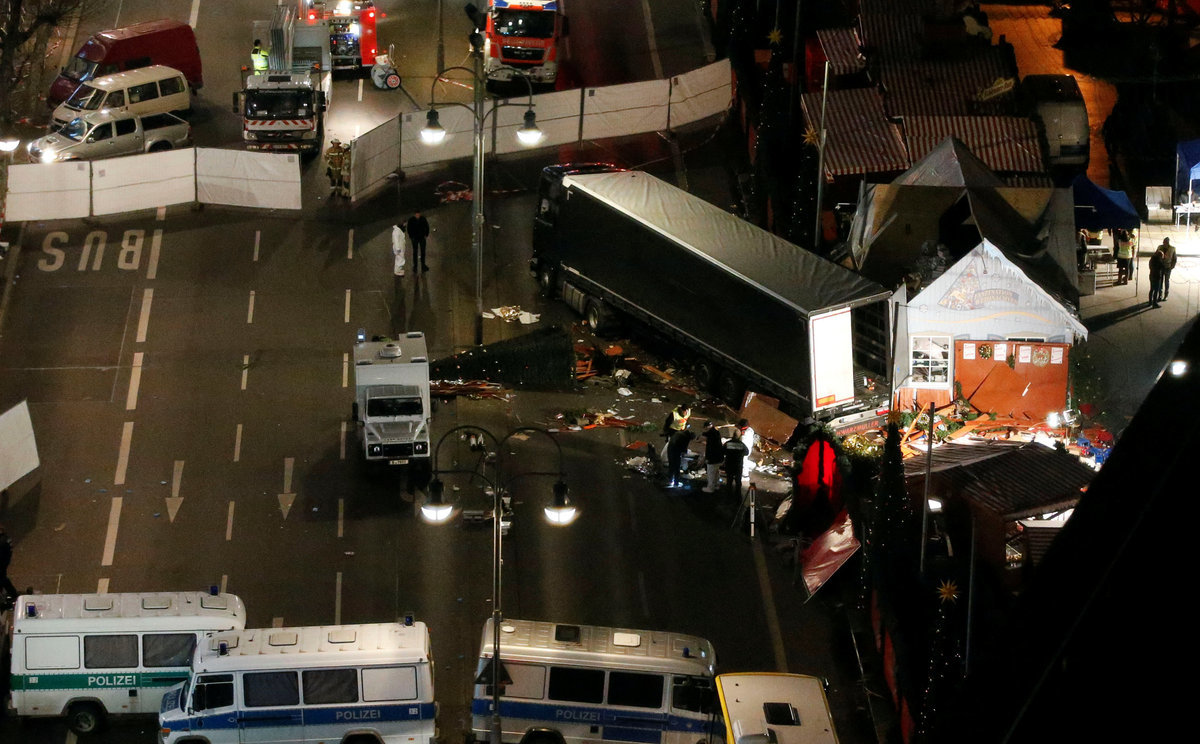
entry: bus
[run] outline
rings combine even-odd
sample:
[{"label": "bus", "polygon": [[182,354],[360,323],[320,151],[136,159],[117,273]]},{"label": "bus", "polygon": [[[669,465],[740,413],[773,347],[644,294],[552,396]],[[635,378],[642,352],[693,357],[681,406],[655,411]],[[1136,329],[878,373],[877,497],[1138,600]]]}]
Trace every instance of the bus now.
[{"label": "bus", "polygon": [[716,676],[716,684],[724,730],[724,739],[727,744],[837,744],[837,738],[822,679],[808,675],[779,673],[730,673]]},{"label": "bus", "polygon": [[[580,744],[597,741],[645,744],[694,744],[708,741],[716,710],[714,683],[716,657],[712,644],[703,638],[679,633],[524,620],[503,619],[500,624],[499,709],[502,741],[508,744]],[[493,621],[489,618],[483,630],[472,704],[472,737],[487,742],[492,726],[492,693]]]},{"label": "bus", "polygon": [[83,735],[101,728],[108,714],[157,714],[164,692],[186,678],[198,638],[204,632],[238,630],[245,626],[246,614],[242,601],[235,595],[212,592],[160,592],[144,593],[23,595],[17,599],[13,613],[11,647],[11,707],[21,716],[66,716],[71,730]]},{"label": "bus", "polygon": [[386,623],[258,629],[206,634],[195,654],[189,679],[164,695],[160,715],[159,744],[238,744],[244,742],[324,742],[328,744],[436,744],[437,730],[430,637],[426,624],[406,618],[404,623]]}]

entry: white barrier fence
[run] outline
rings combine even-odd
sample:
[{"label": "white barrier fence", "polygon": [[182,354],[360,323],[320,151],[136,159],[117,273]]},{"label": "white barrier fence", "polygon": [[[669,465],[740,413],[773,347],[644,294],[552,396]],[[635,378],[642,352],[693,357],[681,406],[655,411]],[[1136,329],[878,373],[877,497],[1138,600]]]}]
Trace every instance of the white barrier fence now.
[{"label": "white barrier fence", "polygon": [[201,148],[193,148],[92,161],[10,165],[6,215],[8,221],[29,221],[85,218],[187,203],[200,203],[284,209],[301,209],[300,155]]},{"label": "white barrier fence", "polygon": [[[10,221],[76,219],[192,202],[277,209],[301,209],[300,154],[196,148],[87,162],[11,165],[5,218]],[[665,130],[695,122],[725,112],[733,100],[729,60],[723,60],[669,79],[534,95],[538,126],[544,134],[540,147],[552,147],[594,139],[617,137]],[[426,111],[410,112],[389,120],[351,142],[350,192],[354,200],[374,190],[395,172],[472,156],[474,115],[468,108],[450,106],[439,109],[439,118],[448,135],[442,144],[433,148],[421,142],[418,134],[425,124]],[[490,102],[485,118],[487,153],[505,154],[521,150],[514,134],[522,124],[528,98]]]}]

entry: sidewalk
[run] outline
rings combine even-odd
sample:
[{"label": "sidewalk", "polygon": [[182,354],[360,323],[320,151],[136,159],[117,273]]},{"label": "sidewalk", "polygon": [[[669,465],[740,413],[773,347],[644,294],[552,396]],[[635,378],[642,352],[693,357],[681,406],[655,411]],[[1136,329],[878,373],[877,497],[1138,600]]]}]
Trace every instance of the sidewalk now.
[{"label": "sidewalk", "polygon": [[[1089,339],[1074,352],[1087,355],[1097,371],[1099,384],[1106,393],[1107,423],[1119,431],[1132,417],[1169,361],[1200,309],[1200,232],[1170,225],[1143,225],[1135,278],[1127,285],[1099,288],[1095,295],[1081,297],[1080,315],[1089,331]],[[1178,250],[1178,263],[1171,275],[1169,299],[1158,309],[1149,305],[1148,259],[1164,237],[1169,237]]]}]

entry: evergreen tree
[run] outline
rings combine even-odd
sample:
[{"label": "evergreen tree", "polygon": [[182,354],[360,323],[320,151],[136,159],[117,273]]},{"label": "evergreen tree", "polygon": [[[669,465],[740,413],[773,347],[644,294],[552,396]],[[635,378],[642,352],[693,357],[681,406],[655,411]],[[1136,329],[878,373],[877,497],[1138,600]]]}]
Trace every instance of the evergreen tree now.
[{"label": "evergreen tree", "polygon": [[932,625],[928,658],[928,672],[922,693],[915,734],[917,742],[938,742],[944,740],[946,718],[953,713],[954,702],[963,681],[963,657],[960,616],[957,603],[959,590],[954,580],[943,579],[936,590],[937,602]]},{"label": "evergreen tree", "polygon": [[780,208],[784,190],[782,186],[791,161],[787,130],[789,88],[783,72],[783,56],[779,44],[773,44],[771,58],[763,81],[761,98],[757,118],[757,136],[755,144],[755,176],[757,191],[774,206],[777,214],[784,211]]},{"label": "evergreen tree", "polygon": [[877,542],[876,557],[886,561],[904,560],[913,553],[912,530],[916,515],[906,487],[898,424],[892,421],[888,426],[875,496],[876,512],[872,531]]}]

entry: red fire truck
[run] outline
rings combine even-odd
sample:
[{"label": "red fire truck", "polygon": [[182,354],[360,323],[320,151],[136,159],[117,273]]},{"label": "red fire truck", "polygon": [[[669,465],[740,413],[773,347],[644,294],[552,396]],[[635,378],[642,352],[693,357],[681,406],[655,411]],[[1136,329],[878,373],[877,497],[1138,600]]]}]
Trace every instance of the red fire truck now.
[{"label": "red fire truck", "polygon": [[302,13],[309,21],[328,20],[332,66],[334,70],[358,70],[373,65],[378,54],[376,28],[378,12],[370,0],[339,0],[328,2],[321,0],[300,0]]},{"label": "red fire truck", "polygon": [[553,85],[557,77],[559,40],[567,34],[567,19],[563,14],[563,0],[488,0],[485,51],[485,70],[489,81],[510,81],[516,73],[524,73],[534,83]]}]

